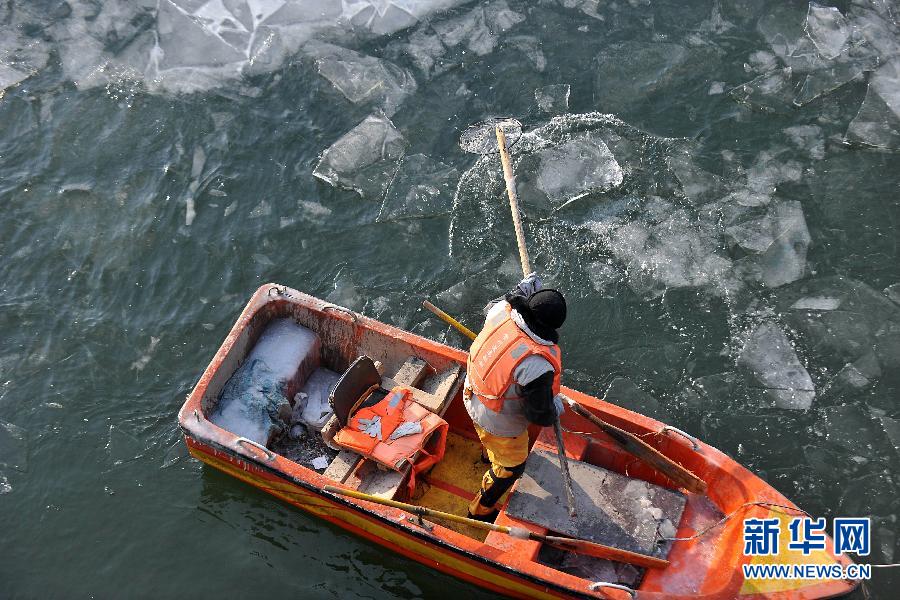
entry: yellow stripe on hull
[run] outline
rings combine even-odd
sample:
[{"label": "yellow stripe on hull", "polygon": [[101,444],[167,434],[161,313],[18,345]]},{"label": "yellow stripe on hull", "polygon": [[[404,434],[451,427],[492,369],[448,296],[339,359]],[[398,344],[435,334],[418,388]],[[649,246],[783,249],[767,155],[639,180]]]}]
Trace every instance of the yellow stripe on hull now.
[{"label": "yellow stripe on hull", "polygon": [[557,594],[529,586],[512,577],[506,577],[491,570],[480,568],[470,562],[457,558],[452,552],[423,541],[366,517],[355,510],[323,499],[318,495],[292,483],[265,479],[247,470],[242,469],[227,461],[190,447],[190,455],[230,475],[265,491],[291,504],[318,516],[341,523],[345,523],[356,529],[363,531],[377,540],[382,540],[405,551],[410,558],[454,575],[471,577],[501,589],[507,594],[519,597],[546,599],[566,597],[562,594]]}]

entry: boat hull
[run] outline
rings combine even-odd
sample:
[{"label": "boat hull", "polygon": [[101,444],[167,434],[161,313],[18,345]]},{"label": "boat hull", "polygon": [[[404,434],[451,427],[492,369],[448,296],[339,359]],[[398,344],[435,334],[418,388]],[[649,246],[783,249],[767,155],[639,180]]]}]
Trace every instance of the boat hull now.
[{"label": "boat hull", "polygon": [[[497,593],[516,598],[629,598],[628,592],[606,588],[593,589],[588,581],[549,567],[538,560],[539,543],[491,533],[482,542],[435,523],[420,523],[401,510],[327,493],[323,488],[335,481],[219,427],[205,417],[269,320],[287,316],[317,331],[322,338],[323,356],[335,370],[345,369],[352,359],[363,353],[397,368],[408,356],[417,356],[439,371],[454,365],[465,365],[466,353],[393,327],[282,286],[267,283],[254,294],[179,412],[179,421],[191,456],[305,511],[415,561]],[[707,528],[701,536],[674,543],[669,553],[667,569],[648,569],[635,595],[644,600],[702,598],[707,600],[825,598],[840,596],[853,590],[859,582],[831,580],[817,582],[769,581],[743,581],[742,565],[751,562],[789,562],[784,558],[742,556],[742,521],[746,518],[787,517],[802,513],[789,500],[728,456],[707,444],[664,433],[663,423],[565,387],[563,391],[601,419],[640,437],[661,453],[685,466],[709,485],[706,497],[686,493],[687,503],[676,536],[687,539]],[[566,447],[580,446],[580,454],[573,458],[667,487],[675,487],[664,476],[636,460],[578,416],[568,412],[561,418],[564,428],[589,433],[586,440],[570,434]],[[458,392],[444,418],[459,428],[471,427]],[[846,556],[834,557],[830,538],[826,550],[801,562],[826,561],[846,566],[852,563]],[[530,528],[535,526],[500,515],[507,525]],[[724,514],[734,517],[709,528]],[[788,514],[770,505],[789,506]]]}]

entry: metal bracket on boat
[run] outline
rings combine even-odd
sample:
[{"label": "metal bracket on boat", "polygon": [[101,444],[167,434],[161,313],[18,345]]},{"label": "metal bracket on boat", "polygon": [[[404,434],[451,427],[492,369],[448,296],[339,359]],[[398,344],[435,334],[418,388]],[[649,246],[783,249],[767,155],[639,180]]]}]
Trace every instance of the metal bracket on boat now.
[{"label": "metal bracket on boat", "polygon": [[700,448],[698,440],[694,437],[680,429],[669,425],[666,425],[660,429],[658,433],[659,435],[665,434],[670,431],[678,434],[684,437],[691,442],[694,451],[699,452]]},{"label": "metal bracket on boat", "polygon": [[331,310],[337,312],[341,312],[349,315],[354,323],[358,322],[358,318],[356,313],[346,308],[337,305],[330,304],[323,306],[323,311]]},{"label": "metal bracket on boat", "polygon": [[196,409],[193,410],[193,415],[194,415],[198,423],[202,422],[201,421],[201,417],[199,411]]},{"label": "metal bracket on boat", "polygon": [[636,598],[636,591],[633,589],[623,585],[606,582],[594,582],[589,585],[588,588],[591,591],[596,591],[601,588],[608,588],[621,590],[629,593],[632,598]]},{"label": "metal bracket on boat", "polygon": [[417,515],[415,519],[402,515],[399,520],[401,521],[406,520],[420,527],[430,533],[434,530],[434,525],[428,522],[424,521],[421,515]]},{"label": "metal bracket on boat", "polygon": [[285,288],[277,286],[278,285],[274,285],[268,290],[267,295],[272,298],[273,292],[278,296],[287,295]]},{"label": "metal bracket on boat", "polygon": [[242,437],[238,437],[234,442],[238,445],[242,445],[246,444],[251,446],[259,450],[264,453],[266,462],[270,462],[274,460],[276,456],[275,453],[270,450],[264,446],[256,442],[246,438]]}]

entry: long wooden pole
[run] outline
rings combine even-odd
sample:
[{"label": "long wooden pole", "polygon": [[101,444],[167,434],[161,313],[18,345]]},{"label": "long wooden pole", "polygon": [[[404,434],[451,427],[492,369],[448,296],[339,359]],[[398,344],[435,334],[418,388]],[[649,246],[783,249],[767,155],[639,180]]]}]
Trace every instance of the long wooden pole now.
[{"label": "long wooden pole", "polygon": [[505,182],[510,204],[520,259],[523,272],[523,276],[528,276],[532,271],[529,257],[525,243],[525,239],[518,204],[516,191],[514,174],[512,168],[506,146],[505,135],[500,126],[497,126],[495,130],[498,143]]},{"label": "long wooden pole", "polygon": [[503,526],[464,517],[453,514],[401,502],[330,485],[326,485],[322,489],[329,493],[345,496],[403,510],[420,517],[429,517],[462,524],[480,529],[499,532],[520,539],[529,539],[549,544],[569,551],[650,568],[665,568],[670,563],[666,560],[575,538],[542,535],[523,528]]},{"label": "long wooden pole", "polygon": [[[515,186],[515,179],[508,153],[506,146],[505,135],[499,124],[495,129],[510,206],[524,278],[532,273],[530,259],[527,250]],[[555,432],[559,461],[567,496],[568,510],[570,517],[576,517],[575,499],[561,432],[561,424],[557,415],[553,425]]]}]

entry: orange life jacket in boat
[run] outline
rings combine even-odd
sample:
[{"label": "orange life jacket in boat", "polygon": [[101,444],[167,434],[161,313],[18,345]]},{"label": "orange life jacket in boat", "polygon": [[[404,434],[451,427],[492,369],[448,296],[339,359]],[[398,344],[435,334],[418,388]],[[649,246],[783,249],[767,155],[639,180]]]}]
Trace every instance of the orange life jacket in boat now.
[{"label": "orange life jacket in boat", "polygon": [[488,323],[475,339],[470,349],[468,361],[468,380],[472,391],[485,406],[495,412],[501,412],[507,399],[503,396],[510,386],[515,385],[515,368],[527,357],[537,355],[544,357],[552,366],[554,370],[552,389],[554,396],[560,392],[560,378],[562,369],[561,351],[558,345],[546,346],[535,341],[511,319],[511,307],[507,306],[505,318],[499,319],[493,323]]},{"label": "orange life jacket in boat", "polygon": [[[361,408],[352,415],[347,425],[340,430],[333,441],[342,447],[352,450],[393,470],[400,471],[407,462],[412,465],[409,483],[410,495],[415,490],[416,475],[442,460],[445,450],[448,425],[442,418],[415,402],[409,389],[398,386],[374,406]],[[403,422],[418,422],[423,431],[390,440],[390,436]],[[380,439],[363,432],[364,426],[359,422],[364,419],[370,420],[378,416],[381,421],[381,434]]]}]

